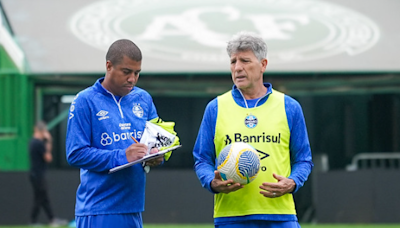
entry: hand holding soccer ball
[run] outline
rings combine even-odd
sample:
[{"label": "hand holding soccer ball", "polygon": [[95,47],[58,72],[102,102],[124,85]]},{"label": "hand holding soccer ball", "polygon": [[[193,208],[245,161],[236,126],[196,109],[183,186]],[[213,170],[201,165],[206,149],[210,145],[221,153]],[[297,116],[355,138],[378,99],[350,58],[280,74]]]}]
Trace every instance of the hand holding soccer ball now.
[{"label": "hand holding soccer ball", "polygon": [[215,192],[222,193],[226,193],[226,194],[231,192],[236,191],[244,187],[244,185],[242,185],[239,183],[234,183],[234,181],[230,179],[231,180],[223,180],[221,176],[219,171],[215,170],[214,172],[215,176],[211,183],[211,187]]}]

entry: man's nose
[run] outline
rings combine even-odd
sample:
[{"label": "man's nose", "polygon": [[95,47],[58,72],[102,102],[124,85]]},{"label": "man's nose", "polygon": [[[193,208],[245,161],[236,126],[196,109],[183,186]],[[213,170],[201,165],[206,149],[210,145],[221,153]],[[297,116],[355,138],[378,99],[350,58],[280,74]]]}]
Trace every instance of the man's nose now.
[{"label": "man's nose", "polygon": [[131,83],[136,82],[137,78],[138,78],[138,74],[137,74],[133,72],[133,73],[130,74],[128,78],[128,82],[133,82]]},{"label": "man's nose", "polygon": [[240,62],[236,62],[235,65],[234,69],[236,70],[234,71],[239,71],[243,70],[243,66]]}]

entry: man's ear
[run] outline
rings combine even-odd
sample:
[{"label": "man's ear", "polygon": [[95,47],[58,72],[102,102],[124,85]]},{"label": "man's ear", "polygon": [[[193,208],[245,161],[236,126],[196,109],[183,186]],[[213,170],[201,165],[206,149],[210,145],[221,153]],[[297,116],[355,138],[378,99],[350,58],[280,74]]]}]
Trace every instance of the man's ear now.
[{"label": "man's ear", "polygon": [[264,58],[264,59],[261,60],[262,70],[263,74],[265,72],[268,62],[268,60]]},{"label": "man's ear", "polygon": [[109,71],[111,70],[112,66],[113,66],[111,61],[109,60],[107,60],[106,63],[106,70]]}]

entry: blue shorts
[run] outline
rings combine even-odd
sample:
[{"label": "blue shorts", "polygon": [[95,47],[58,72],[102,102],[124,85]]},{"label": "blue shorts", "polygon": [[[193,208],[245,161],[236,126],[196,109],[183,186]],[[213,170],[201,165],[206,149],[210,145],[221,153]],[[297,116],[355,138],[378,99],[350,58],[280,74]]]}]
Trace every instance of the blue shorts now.
[{"label": "blue shorts", "polygon": [[76,216],[76,228],[107,228],[111,227],[126,228],[142,228],[143,226],[142,218],[141,213],[135,213],[131,214],[119,214],[103,215],[81,216]]},{"label": "blue shorts", "polygon": [[219,225],[215,225],[215,228],[300,228],[299,222],[295,221],[273,221],[253,220],[249,220],[251,221],[246,221],[234,223],[225,224]]}]

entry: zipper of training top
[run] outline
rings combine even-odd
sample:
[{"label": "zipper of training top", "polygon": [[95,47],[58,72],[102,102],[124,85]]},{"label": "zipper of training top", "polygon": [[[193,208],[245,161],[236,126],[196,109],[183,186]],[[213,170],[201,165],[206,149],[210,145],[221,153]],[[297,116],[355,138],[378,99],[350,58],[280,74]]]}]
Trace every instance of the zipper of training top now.
[{"label": "zipper of training top", "polygon": [[[247,109],[249,109],[246,98],[244,96],[242,93],[242,92],[239,88],[238,90],[240,93],[245,103]],[[263,95],[263,96],[259,98],[253,108],[257,107],[257,105],[261,99],[270,94],[272,92],[267,92],[267,93]]]},{"label": "zipper of training top", "polygon": [[118,107],[122,118],[124,118],[124,117],[121,106],[120,107],[120,103],[123,97],[121,97],[119,101],[117,101],[114,95],[108,91],[107,91],[113,98]]},{"label": "zipper of training top", "polygon": [[266,94],[258,99],[254,107],[257,107],[258,104],[261,99],[262,99],[271,93],[272,92],[267,92]]}]

